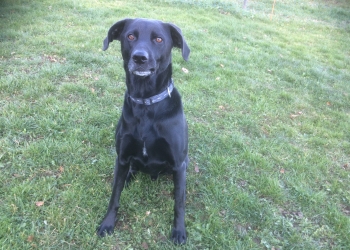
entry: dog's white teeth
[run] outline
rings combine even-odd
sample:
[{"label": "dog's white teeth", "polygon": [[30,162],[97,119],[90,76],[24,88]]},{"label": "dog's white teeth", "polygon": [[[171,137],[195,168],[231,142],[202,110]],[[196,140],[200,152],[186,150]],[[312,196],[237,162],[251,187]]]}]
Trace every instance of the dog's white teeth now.
[{"label": "dog's white teeth", "polygon": [[151,71],[134,71],[133,73],[134,75],[143,76],[147,76],[151,74]]}]

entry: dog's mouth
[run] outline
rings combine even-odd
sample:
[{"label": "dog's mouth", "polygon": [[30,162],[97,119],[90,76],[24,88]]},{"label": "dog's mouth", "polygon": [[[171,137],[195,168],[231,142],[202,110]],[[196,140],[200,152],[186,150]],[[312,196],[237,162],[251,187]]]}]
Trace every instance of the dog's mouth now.
[{"label": "dog's mouth", "polygon": [[154,73],[155,70],[153,69],[149,69],[151,70],[140,71],[142,70],[136,70],[132,72],[133,74],[138,76],[145,77],[146,77]]},{"label": "dog's mouth", "polygon": [[150,71],[133,71],[132,73],[135,75],[139,76],[144,77],[151,75],[153,73]]}]

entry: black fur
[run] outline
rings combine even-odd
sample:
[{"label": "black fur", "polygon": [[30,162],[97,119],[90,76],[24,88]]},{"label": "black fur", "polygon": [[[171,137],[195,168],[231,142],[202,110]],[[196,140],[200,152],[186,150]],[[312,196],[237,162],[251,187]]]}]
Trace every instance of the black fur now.
[{"label": "black fur", "polygon": [[155,20],[143,19],[124,19],[114,24],[109,30],[103,44],[103,50],[107,49],[113,40],[119,40],[121,44],[121,49],[126,77],[127,90],[125,96],[122,113],[116,129],[116,148],[118,156],[115,165],[113,189],[107,212],[96,234],[102,236],[113,233],[119,204],[119,199],[124,186],[130,182],[138,171],[149,174],[154,181],[160,173],[173,173],[175,202],[174,209],[174,221],[171,239],[176,244],[182,244],[186,242],[186,234],[184,217],[185,213],[186,181],[186,171],[188,163],[188,130],[180,95],[175,87],[170,96],[159,102],[149,105],[139,104],[132,101],[129,96],[136,98],[147,98],[158,94],[167,89],[172,77],[171,52],[172,47],[181,48],[183,60],[188,60],[190,51],[183,37],[180,29],[175,25]]}]

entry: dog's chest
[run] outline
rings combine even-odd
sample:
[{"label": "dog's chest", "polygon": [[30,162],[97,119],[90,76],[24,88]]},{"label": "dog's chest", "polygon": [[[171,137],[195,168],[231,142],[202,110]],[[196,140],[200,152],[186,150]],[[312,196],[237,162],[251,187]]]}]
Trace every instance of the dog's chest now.
[{"label": "dog's chest", "polygon": [[124,110],[122,118],[121,126],[118,131],[117,142],[119,150],[118,154],[121,161],[126,163],[130,162],[133,167],[143,172],[155,175],[160,172],[163,172],[175,163],[171,152],[170,141],[167,140],[169,133],[165,124],[166,116],[162,113],[157,113],[157,108],[153,106],[140,108],[127,106]]},{"label": "dog's chest", "polygon": [[134,150],[129,156],[131,160],[131,164],[133,168],[137,170],[154,176],[158,175],[158,173],[166,171],[173,163],[171,152],[169,145],[165,138],[157,137],[154,132],[150,132],[147,137],[140,138],[136,139],[132,145]]},{"label": "dog's chest", "polygon": [[136,141],[138,141],[137,146],[138,155],[142,155],[145,161],[148,157],[153,155],[152,152],[157,151],[159,146],[157,142],[160,138],[159,134],[161,126],[156,120],[154,116],[154,112],[151,110],[145,109],[141,111],[140,110],[139,114],[135,115],[135,123],[131,126],[134,127],[133,136]]},{"label": "dog's chest", "polygon": [[146,123],[140,123],[140,125],[136,126],[136,130],[134,133],[135,138],[140,142],[139,144],[138,151],[142,152],[142,155],[145,160],[149,159],[148,158],[148,151],[152,151],[156,150],[157,145],[155,145],[155,141],[157,137],[157,134],[153,126],[153,125]]},{"label": "dog's chest", "polygon": [[154,137],[155,135],[154,122],[155,124],[154,116],[154,112],[144,109],[146,110],[142,110],[139,114],[135,116],[134,127],[134,137],[145,142],[147,138]]}]

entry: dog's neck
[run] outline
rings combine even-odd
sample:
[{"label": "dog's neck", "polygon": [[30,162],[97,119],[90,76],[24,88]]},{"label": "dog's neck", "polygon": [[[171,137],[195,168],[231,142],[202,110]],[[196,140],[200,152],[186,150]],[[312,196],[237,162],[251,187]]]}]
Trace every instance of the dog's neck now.
[{"label": "dog's neck", "polygon": [[172,70],[172,65],[170,64],[163,72],[159,73],[155,72],[150,76],[146,77],[142,77],[134,75],[125,68],[126,76],[126,80],[127,90],[128,94],[134,98],[145,99],[159,94],[166,90],[171,82]]},{"label": "dog's neck", "polygon": [[151,105],[155,103],[161,102],[163,100],[168,97],[170,97],[174,87],[173,80],[171,79],[168,85],[167,89],[166,89],[162,92],[156,95],[146,98],[134,98],[133,96],[129,95],[129,98],[135,103],[145,105]]}]

